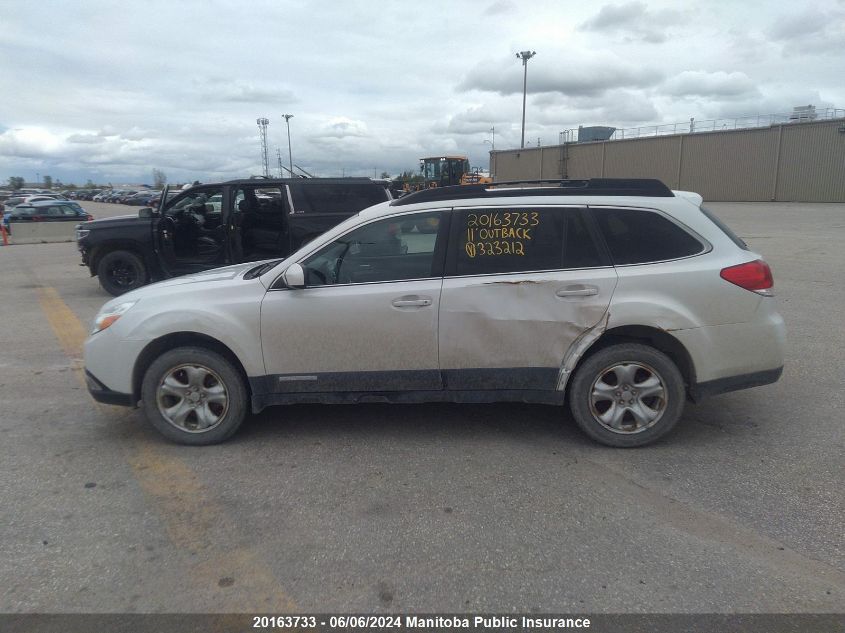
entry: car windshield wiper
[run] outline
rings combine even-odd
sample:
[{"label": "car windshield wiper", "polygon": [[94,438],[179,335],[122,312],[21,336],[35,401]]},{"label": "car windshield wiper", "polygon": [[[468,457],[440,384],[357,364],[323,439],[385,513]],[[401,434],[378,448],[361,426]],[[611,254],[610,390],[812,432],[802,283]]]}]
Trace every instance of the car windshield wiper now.
[{"label": "car windshield wiper", "polygon": [[260,276],[268,271],[277,264],[283,260],[278,259],[272,261],[263,263],[248,271],[244,274],[244,279],[253,279]]}]

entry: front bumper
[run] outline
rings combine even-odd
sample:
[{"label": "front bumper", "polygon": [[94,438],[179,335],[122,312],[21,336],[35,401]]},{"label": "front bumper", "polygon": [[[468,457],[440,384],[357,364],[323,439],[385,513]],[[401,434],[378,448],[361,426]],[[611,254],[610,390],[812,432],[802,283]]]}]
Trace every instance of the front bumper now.
[{"label": "front bumper", "polygon": [[111,405],[136,407],[132,394],[122,393],[111,390],[101,382],[92,374],[86,370],[85,373],[86,382],[88,390],[92,397],[98,402]]}]

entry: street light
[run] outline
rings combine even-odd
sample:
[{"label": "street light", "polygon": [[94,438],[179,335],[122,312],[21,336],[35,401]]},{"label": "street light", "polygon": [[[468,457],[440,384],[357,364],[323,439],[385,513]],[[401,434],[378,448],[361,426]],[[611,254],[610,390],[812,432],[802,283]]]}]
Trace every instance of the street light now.
[{"label": "street light", "polygon": [[524,148],[525,122],[526,101],[527,87],[527,61],[537,54],[535,51],[522,51],[516,54],[516,57],[521,59],[524,67],[523,105],[521,148]]},{"label": "street light", "polygon": [[293,176],[293,171],[292,155],[290,135],[289,119],[295,115],[289,114],[282,114],[286,122],[289,150],[289,163],[291,176]]}]

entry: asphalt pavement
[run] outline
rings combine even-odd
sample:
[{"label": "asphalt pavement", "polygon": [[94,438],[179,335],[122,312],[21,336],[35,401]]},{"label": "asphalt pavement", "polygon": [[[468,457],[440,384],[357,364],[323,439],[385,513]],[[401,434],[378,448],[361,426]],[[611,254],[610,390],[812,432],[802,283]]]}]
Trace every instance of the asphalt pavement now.
[{"label": "asphalt pavement", "polygon": [[[94,404],[81,381],[81,343],[92,317],[108,297],[82,267],[74,243],[0,246],[0,612],[614,612],[838,612],[845,606],[845,453],[843,380],[845,289],[845,204],[713,203],[708,205],[772,264],[779,304],[789,330],[788,360],[780,383],[689,404],[676,432],[655,446],[630,450],[609,450],[584,438],[565,409],[536,405],[302,405],[272,408],[250,418],[232,440],[220,446],[192,448],[169,444],[149,427],[140,411]],[[82,203],[97,217],[138,212],[126,206]]]}]

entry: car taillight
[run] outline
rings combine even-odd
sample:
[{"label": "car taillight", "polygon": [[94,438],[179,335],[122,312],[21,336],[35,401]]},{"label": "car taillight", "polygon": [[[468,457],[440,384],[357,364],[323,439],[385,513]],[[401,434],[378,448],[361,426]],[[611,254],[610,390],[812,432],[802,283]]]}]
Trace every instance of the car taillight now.
[{"label": "car taillight", "polygon": [[92,215],[88,214],[86,216],[86,220],[89,221],[93,221],[94,219],[94,217]]},{"label": "car taillight", "polygon": [[772,296],[773,279],[770,267],[762,260],[756,260],[751,262],[725,268],[720,271],[720,275],[723,279],[747,290],[766,296]]}]

